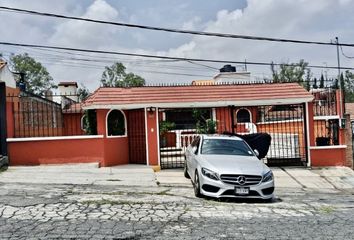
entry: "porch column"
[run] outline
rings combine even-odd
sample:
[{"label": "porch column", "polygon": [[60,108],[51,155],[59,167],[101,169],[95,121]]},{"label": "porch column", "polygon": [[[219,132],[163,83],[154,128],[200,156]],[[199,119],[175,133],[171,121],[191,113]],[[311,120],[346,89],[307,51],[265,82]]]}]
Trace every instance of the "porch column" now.
[{"label": "porch column", "polygon": [[313,106],[313,102],[309,102],[305,103],[305,114],[306,118],[304,119],[305,121],[304,127],[306,128],[306,132],[305,130],[306,136],[305,135],[306,141],[306,148],[307,154],[306,154],[308,159],[307,160],[307,166],[312,166],[311,162],[311,150],[310,150],[312,146],[315,146],[315,142],[314,125],[314,117]]},{"label": "porch column", "polygon": [[102,136],[106,137],[106,117],[108,110],[104,109],[98,109],[96,110],[97,124],[97,134],[100,135],[104,135]]},{"label": "porch column", "polygon": [[158,108],[148,108],[149,112],[145,107],[145,122],[146,136],[147,158],[147,164],[151,166],[159,166],[159,135],[158,114]]}]

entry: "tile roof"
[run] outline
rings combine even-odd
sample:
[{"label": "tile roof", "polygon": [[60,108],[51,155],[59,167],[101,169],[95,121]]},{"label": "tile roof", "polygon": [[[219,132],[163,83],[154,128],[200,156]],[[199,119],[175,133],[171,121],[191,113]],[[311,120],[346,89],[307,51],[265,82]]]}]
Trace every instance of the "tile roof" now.
[{"label": "tile roof", "polygon": [[173,108],[182,107],[213,107],[233,105],[238,106],[272,105],[275,104],[294,104],[312,101],[313,96],[301,86],[296,83],[274,83],[270,84],[251,84],[237,85],[233,84],[225,85],[200,85],[172,86],[150,87],[114,88],[99,88],[85,101],[83,109],[101,109],[118,108],[127,109],[140,108],[152,106],[165,108],[169,107]]}]

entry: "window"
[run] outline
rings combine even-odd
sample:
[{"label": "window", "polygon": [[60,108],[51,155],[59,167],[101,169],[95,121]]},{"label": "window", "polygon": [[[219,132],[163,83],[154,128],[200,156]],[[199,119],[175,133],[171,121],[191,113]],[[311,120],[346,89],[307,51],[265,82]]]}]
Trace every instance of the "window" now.
[{"label": "window", "polygon": [[166,121],[175,123],[175,129],[195,129],[198,121],[201,122],[205,122],[206,119],[211,119],[212,117],[212,113],[211,109],[203,108],[199,108],[201,109],[181,109],[167,110],[165,111]]},{"label": "window", "polygon": [[248,110],[246,109],[240,109],[237,111],[236,120],[237,118],[237,123],[247,123],[251,122],[250,118],[250,114]]},{"label": "window", "polygon": [[110,136],[122,136],[126,135],[126,126],[125,117],[122,111],[118,110],[112,110],[108,113],[107,120],[107,135]]},{"label": "window", "polygon": [[204,139],[203,141],[201,153],[203,154],[222,155],[231,155],[250,156],[254,156],[254,155],[250,148],[246,145],[244,141],[238,140],[216,139]]}]

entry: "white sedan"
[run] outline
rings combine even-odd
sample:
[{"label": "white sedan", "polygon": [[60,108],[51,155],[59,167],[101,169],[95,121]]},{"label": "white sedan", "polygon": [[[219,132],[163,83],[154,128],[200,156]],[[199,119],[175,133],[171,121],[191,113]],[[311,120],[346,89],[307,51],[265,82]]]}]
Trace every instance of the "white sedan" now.
[{"label": "white sedan", "polygon": [[206,196],[219,198],[224,197],[272,199],[274,190],[274,180],[272,171],[261,161],[257,158],[258,150],[252,150],[245,141],[238,137],[233,136],[215,135],[201,135],[196,138],[187,149],[185,154],[186,158],[184,170],[185,177],[191,178],[196,197]]}]

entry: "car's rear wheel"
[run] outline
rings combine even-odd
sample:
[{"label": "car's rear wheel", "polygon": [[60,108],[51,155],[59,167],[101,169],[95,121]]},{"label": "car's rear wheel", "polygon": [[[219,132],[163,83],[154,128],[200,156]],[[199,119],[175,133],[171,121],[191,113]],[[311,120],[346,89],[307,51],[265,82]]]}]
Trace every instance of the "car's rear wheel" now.
[{"label": "car's rear wheel", "polygon": [[190,179],[190,177],[188,173],[188,169],[186,160],[185,158],[184,165],[184,177],[188,179]]},{"label": "car's rear wheel", "polygon": [[200,182],[198,173],[196,170],[194,180],[194,192],[196,197],[202,197],[202,194],[200,192]]}]

